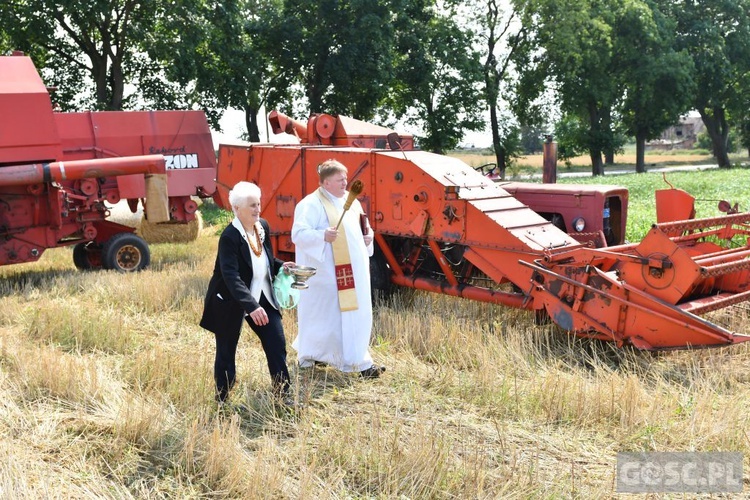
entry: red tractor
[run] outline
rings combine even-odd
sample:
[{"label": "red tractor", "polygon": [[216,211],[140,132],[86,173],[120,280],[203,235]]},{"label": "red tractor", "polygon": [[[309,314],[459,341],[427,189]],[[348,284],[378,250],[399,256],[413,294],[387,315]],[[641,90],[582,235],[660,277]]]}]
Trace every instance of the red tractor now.
[{"label": "red tractor", "polygon": [[216,160],[205,113],[189,111],[60,113],[53,110],[49,92],[30,59],[21,55],[0,57],[0,227],[0,265],[36,261],[47,248],[73,245],[73,261],[79,269],[101,268],[135,272],[148,266],[150,258],[148,246],[130,227],[108,220],[111,206],[125,199],[134,213],[140,201],[150,223],[185,223],[193,220],[198,206],[193,197],[210,197],[215,191]]}]

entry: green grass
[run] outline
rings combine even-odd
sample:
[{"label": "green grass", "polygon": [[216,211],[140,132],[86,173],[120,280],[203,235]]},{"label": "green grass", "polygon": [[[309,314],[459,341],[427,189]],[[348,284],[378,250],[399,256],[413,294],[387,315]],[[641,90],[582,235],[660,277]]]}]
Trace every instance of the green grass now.
[{"label": "green grass", "polygon": [[[676,188],[682,189],[695,197],[696,216],[700,218],[716,216],[723,214],[718,210],[718,201],[725,200],[733,204],[738,203],[739,211],[747,211],[750,207],[750,191],[746,188],[750,183],[750,167],[734,167],[729,169],[714,169],[685,172],[671,172],[666,175],[666,180]],[[630,241],[640,241],[656,221],[655,200],[654,192],[658,189],[668,189],[669,186],[661,174],[647,173],[575,178],[562,178],[557,182],[568,184],[599,184],[623,186],[629,189],[629,206],[626,239]]]},{"label": "green grass", "polygon": [[221,208],[211,199],[206,199],[199,209],[203,218],[204,224],[207,226],[213,226],[216,230],[218,235],[233,219],[233,212],[225,210]]}]

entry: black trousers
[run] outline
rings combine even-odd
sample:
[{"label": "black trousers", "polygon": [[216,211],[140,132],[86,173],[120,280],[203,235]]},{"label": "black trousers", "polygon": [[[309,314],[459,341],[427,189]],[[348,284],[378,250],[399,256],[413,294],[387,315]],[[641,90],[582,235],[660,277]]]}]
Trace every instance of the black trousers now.
[{"label": "black trousers", "polygon": [[[260,340],[265,353],[269,372],[271,376],[274,394],[282,397],[288,390],[291,383],[286,361],[286,341],[283,330],[280,312],[272,306],[262,293],[259,303],[267,313],[269,321],[266,325],[257,326],[248,315],[245,319]],[[215,334],[216,342],[216,354],[214,366],[214,375],[217,392],[217,400],[224,401],[227,397],[236,380],[236,368],[235,361],[237,347],[241,330],[230,333]]]}]

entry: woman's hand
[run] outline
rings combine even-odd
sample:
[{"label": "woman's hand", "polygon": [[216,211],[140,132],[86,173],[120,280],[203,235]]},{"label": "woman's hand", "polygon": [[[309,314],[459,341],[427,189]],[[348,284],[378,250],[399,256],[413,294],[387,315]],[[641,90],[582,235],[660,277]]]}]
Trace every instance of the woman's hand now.
[{"label": "woman's hand", "polygon": [[296,263],[292,261],[288,261],[283,263],[283,267],[284,271],[286,274],[290,274],[292,268],[296,267]]},{"label": "woman's hand", "polygon": [[268,324],[269,320],[268,316],[266,312],[262,307],[258,307],[256,310],[252,311],[249,315],[253,321],[256,325],[261,326]]}]

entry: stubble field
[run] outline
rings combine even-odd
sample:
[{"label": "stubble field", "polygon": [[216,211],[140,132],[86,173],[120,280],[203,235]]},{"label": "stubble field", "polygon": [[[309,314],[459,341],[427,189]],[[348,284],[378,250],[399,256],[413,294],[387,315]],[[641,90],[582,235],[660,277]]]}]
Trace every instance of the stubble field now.
[{"label": "stubble field", "polygon": [[[75,271],[70,249],[49,250],[38,263],[0,267],[0,498],[601,498],[614,497],[616,454],[620,451],[737,451],[749,455],[750,349],[747,343],[728,348],[652,355],[576,339],[551,326],[536,326],[531,315],[520,311],[426,293],[405,291],[376,303],[373,357],[389,369],[380,380],[366,381],[324,369],[298,370],[290,347],[290,363],[296,397],[308,406],[297,413],[273,407],[263,353],[257,337],[245,326],[238,353],[239,378],[233,403],[246,405],[244,410],[218,411],[213,399],[213,339],[197,325],[216,250],[218,227],[206,226],[196,243],[153,245],[152,268],[136,275]],[[721,320],[739,331],[750,331],[747,307],[736,306]],[[289,342],[296,336],[295,313],[285,313],[284,324]]]},{"label": "stubble field", "polygon": [[[716,163],[711,154],[707,153],[686,151],[682,152],[678,151],[663,152],[647,151],[644,158],[647,167],[659,167],[682,164],[699,164]],[[458,157],[471,166],[478,166],[495,159],[486,151],[484,152],[455,152],[450,155]],[[518,167],[525,167],[541,169],[543,164],[543,156],[539,154],[520,156],[516,161]],[[636,157],[634,151],[615,155],[615,164],[618,169],[633,169],[636,162]],[[591,161],[590,157],[584,155],[573,158],[568,161],[570,166],[579,167],[590,170]],[[566,167],[566,162],[561,161],[557,164],[559,169]]]}]

